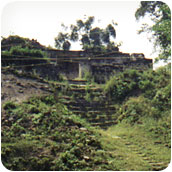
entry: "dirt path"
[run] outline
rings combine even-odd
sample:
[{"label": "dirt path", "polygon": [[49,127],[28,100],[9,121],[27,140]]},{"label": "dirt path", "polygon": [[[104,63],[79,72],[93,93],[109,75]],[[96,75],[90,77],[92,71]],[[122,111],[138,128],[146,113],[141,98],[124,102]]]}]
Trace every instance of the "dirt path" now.
[{"label": "dirt path", "polygon": [[1,74],[1,104],[2,104],[7,101],[15,101],[20,103],[20,102],[24,101],[30,97],[37,95],[44,95],[49,94],[51,93],[51,89],[50,89],[48,84],[46,83],[44,83],[35,79],[30,79],[22,77],[17,76],[11,73],[3,72]]}]

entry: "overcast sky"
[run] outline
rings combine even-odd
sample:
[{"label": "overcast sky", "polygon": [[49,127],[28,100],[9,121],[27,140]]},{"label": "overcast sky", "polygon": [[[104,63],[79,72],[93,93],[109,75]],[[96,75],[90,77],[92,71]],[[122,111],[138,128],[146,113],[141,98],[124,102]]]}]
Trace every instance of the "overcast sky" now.
[{"label": "overcast sky", "polygon": [[[46,45],[50,45],[54,47],[54,39],[61,30],[61,23],[66,24],[64,25],[75,24],[77,19],[83,19],[84,15],[91,16],[95,16],[96,21],[99,21],[98,26],[102,28],[113,21],[119,24],[115,27],[117,36],[116,41],[118,42],[122,42],[122,46],[120,47],[120,51],[127,53],[144,53],[147,58],[152,58],[156,57],[156,53],[152,55],[153,49],[153,45],[149,41],[146,34],[137,35],[137,31],[141,28],[141,23],[145,22],[149,22],[149,18],[137,22],[134,15],[136,10],[139,6],[140,1],[117,1],[112,1],[23,1],[7,3],[3,8],[1,14],[1,36],[7,37],[10,35],[17,35],[30,38],[37,39],[41,44]],[[79,49],[79,46],[73,46],[72,49]]]}]

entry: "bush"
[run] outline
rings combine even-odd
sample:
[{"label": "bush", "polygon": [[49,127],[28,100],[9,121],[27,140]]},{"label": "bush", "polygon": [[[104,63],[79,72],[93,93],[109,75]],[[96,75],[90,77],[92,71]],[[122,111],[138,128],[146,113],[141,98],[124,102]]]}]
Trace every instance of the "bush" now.
[{"label": "bush", "polygon": [[16,36],[10,36],[7,38],[3,38],[1,42],[2,46],[5,45],[18,44],[24,44],[26,42],[25,38],[23,38],[19,36],[15,35]]},{"label": "bush", "polygon": [[23,48],[20,46],[14,46],[12,47],[11,47],[10,51],[9,51],[11,55],[27,56],[38,57],[45,57],[45,53],[41,50],[35,49],[30,49],[27,47]]},{"label": "bush", "polygon": [[125,121],[131,124],[133,124],[139,121],[143,117],[145,116],[150,117],[152,114],[152,110],[151,112],[152,107],[149,100],[145,98],[140,96],[141,97],[132,97],[122,105],[117,113],[119,113],[120,114],[118,120],[121,121]]},{"label": "bush", "polygon": [[8,101],[10,102],[6,102],[3,106],[4,109],[6,110],[15,109],[16,108],[16,104],[14,102]]},{"label": "bush", "polygon": [[110,79],[106,84],[104,90],[105,94],[109,97],[111,101],[115,103],[115,104],[120,103],[120,105],[116,114],[119,115],[119,121],[124,121],[128,122],[132,124],[136,123],[141,120],[145,117],[149,117],[158,120],[164,117],[165,114],[167,114],[166,112],[170,110],[171,102],[171,75],[170,66],[168,65],[155,71],[149,70],[142,72],[137,71],[133,70],[127,70],[122,73],[118,74]]},{"label": "bush", "polygon": [[[126,70],[112,77],[106,84],[104,88],[104,92],[112,101],[117,102],[125,100],[127,97],[132,96],[138,96],[139,94],[143,94],[143,96],[151,100],[158,96],[157,94],[160,94],[160,89],[162,93],[163,92],[161,97],[166,96],[169,101],[170,97],[168,97],[168,96],[171,91],[170,89],[169,89],[171,85],[170,86],[171,79],[170,81],[171,76],[171,72],[170,67],[168,64],[167,66],[160,68],[159,69],[155,71],[149,70],[142,72],[140,72],[136,70]],[[165,100],[165,98],[162,99]]]},{"label": "bush", "polygon": [[[2,64],[3,66],[14,65],[31,65],[43,63],[47,63],[48,61],[49,60],[43,58],[47,58],[47,54],[41,50],[37,49],[31,49],[27,47],[23,48],[20,46],[12,46],[9,51],[3,51],[2,54]],[[36,59],[36,58],[40,58],[41,59]]]},{"label": "bush", "polygon": [[87,71],[87,72],[84,73],[84,79],[87,80],[88,83],[93,83],[94,82],[94,78],[92,74],[91,73]]},{"label": "bush", "polygon": [[135,70],[127,70],[122,73],[117,74],[117,75],[112,77],[106,84],[104,88],[104,93],[113,101],[121,101],[123,100],[132,93],[132,92],[137,90],[138,88],[138,84],[137,82],[140,75],[141,74],[137,71]]},{"label": "bush", "polygon": [[169,83],[166,87],[162,88],[159,89],[156,93],[152,100],[153,105],[160,111],[162,111],[170,109],[171,105],[171,84]]}]

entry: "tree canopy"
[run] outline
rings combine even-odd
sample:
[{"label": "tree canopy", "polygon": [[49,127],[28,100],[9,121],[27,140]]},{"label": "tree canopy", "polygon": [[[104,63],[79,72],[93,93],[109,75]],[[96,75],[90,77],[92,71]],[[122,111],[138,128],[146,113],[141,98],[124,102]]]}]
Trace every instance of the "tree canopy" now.
[{"label": "tree canopy", "polygon": [[62,49],[65,50],[69,50],[71,46],[71,42],[75,42],[79,41],[81,46],[82,46],[82,49],[86,51],[99,52],[114,51],[118,51],[118,45],[113,41],[116,37],[116,31],[114,27],[114,26],[118,24],[108,24],[106,27],[106,28],[93,27],[94,21],[95,23],[95,17],[93,16],[89,16],[85,21],[81,20],[82,19],[77,20],[75,25],[71,24],[70,27],[68,27],[63,24],[62,23],[62,27],[66,30],[69,28],[70,29],[69,31],[65,33],[59,32],[56,38],[55,39],[55,44],[56,48]]},{"label": "tree canopy", "polygon": [[166,61],[170,59],[171,53],[171,14],[170,9],[167,4],[164,3],[160,1],[142,1],[141,3],[140,1],[140,6],[137,10],[135,14],[136,19],[138,20],[142,17],[149,15],[154,24],[152,26],[144,25],[141,31],[141,32],[146,31],[154,33],[152,35],[154,42],[155,47],[160,47],[161,51],[157,60],[162,59]]}]

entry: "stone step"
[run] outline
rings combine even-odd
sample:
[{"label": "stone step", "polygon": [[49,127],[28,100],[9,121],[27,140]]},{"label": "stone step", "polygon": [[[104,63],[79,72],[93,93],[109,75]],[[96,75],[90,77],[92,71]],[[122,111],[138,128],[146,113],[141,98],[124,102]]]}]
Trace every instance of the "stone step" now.
[{"label": "stone step", "polygon": [[91,110],[93,111],[87,111],[88,114],[102,114],[102,112],[100,111],[95,111]]},{"label": "stone step", "polygon": [[108,119],[105,117],[102,117],[98,118],[87,118],[87,121],[93,123],[104,123],[117,121],[114,119]]},{"label": "stone step", "polygon": [[79,111],[75,110],[77,111],[72,111],[73,114],[82,115],[80,114],[85,114],[87,112],[83,111],[77,110]]},{"label": "stone step", "polygon": [[90,120],[87,119],[88,122],[93,123],[103,123],[108,121],[104,119],[88,119]]},{"label": "stone step", "polygon": [[152,158],[145,156],[147,157],[143,157],[142,159],[148,161],[152,160],[150,159]]},{"label": "stone step", "polygon": [[131,145],[133,145],[133,143],[129,142],[125,142],[125,144],[126,146]]},{"label": "stone step", "polygon": [[73,99],[69,96],[61,96],[57,98],[60,100],[64,100],[62,99],[66,100],[70,100]]},{"label": "stone step", "polygon": [[96,123],[92,123],[93,126],[98,126],[102,127],[105,126],[109,126],[117,124],[117,122],[115,121],[109,121],[102,123],[98,122]]},{"label": "stone step", "polygon": [[76,88],[89,88],[87,87],[91,88],[95,88],[95,86],[93,85],[82,85],[74,84],[70,84],[71,87]]},{"label": "stone step", "polygon": [[64,98],[64,100],[62,99],[58,101],[60,101],[60,102],[66,105],[74,106],[85,107],[89,107],[94,108],[92,107],[102,106],[102,103],[100,102],[91,102],[93,103],[88,102],[84,102],[80,101],[81,102],[74,101],[70,100],[72,101],[67,100],[67,102]]},{"label": "stone step", "polygon": [[93,114],[90,116],[87,114],[80,114],[82,118],[85,118],[89,120],[100,120],[105,119],[105,121],[116,121],[117,118],[115,117],[104,115],[99,115]]},{"label": "stone step", "polygon": [[94,109],[100,110],[104,112],[113,111],[115,112],[116,110],[116,108],[114,107],[105,106],[104,104],[101,104],[101,106],[96,106],[90,107],[92,106],[84,107],[88,109],[86,110],[96,110]]},{"label": "stone step", "polygon": [[83,85],[81,84],[86,85],[87,84],[87,80],[79,79],[75,80],[68,80],[66,81],[70,84],[74,84]]},{"label": "stone step", "polygon": [[104,116],[108,117],[108,119],[112,119],[110,118],[114,116],[112,111],[105,112],[100,109],[99,111],[99,109],[95,110],[89,111],[85,109],[81,109],[77,107],[72,109],[69,108],[69,111],[70,109],[73,113],[80,114],[78,113],[85,114],[85,116],[89,117]]},{"label": "stone step", "polygon": [[153,166],[152,171],[161,171],[165,169],[167,167],[154,167]]},{"label": "stone step", "polygon": [[[76,110],[71,111],[75,114],[80,114],[84,116],[82,117],[91,117],[89,118],[94,117],[95,117],[100,115],[103,113],[100,111],[86,111]],[[95,116],[95,115],[96,115],[97,116]]]},{"label": "stone step", "polygon": [[75,92],[84,92],[88,91],[97,92],[101,92],[103,90],[100,88],[92,88],[88,89],[82,88],[71,88],[70,91]]},{"label": "stone step", "polygon": [[76,110],[80,111],[81,109],[81,111],[85,110],[78,106],[71,106],[67,108],[72,111],[76,111]]},{"label": "stone step", "polygon": [[150,162],[148,163],[152,166],[161,167],[166,167],[170,164],[169,163],[165,162]]}]

